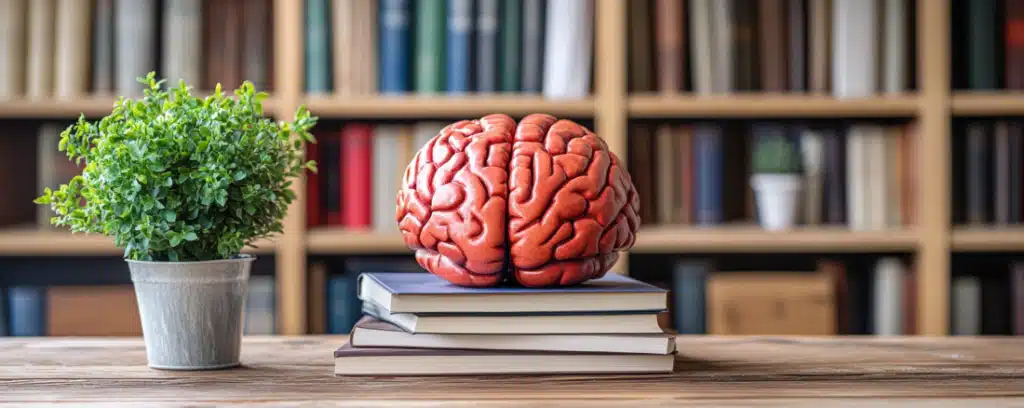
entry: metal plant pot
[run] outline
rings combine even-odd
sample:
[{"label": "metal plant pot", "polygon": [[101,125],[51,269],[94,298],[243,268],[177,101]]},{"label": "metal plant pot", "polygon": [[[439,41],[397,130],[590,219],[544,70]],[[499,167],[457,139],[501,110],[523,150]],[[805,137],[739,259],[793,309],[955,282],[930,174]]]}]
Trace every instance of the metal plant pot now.
[{"label": "metal plant pot", "polygon": [[202,370],[226,368],[240,365],[240,349],[243,330],[244,313],[251,265],[256,258],[247,254],[231,259],[195,262],[154,262],[127,260],[138,302],[149,367],[170,370]]}]

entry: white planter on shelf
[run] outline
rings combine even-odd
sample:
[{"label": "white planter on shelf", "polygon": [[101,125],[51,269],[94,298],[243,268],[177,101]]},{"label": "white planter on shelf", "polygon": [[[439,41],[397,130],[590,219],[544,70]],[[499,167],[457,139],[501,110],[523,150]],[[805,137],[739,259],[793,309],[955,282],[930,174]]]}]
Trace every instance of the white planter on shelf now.
[{"label": "white planter on shelf", "polygon": [[802,192],[802,177],[798,174],[775,174],[765,173],[752,175],[750,180],[755,196],[760,223],[764,229],[773,231],[789,229],[795,224],[799,211]]}]

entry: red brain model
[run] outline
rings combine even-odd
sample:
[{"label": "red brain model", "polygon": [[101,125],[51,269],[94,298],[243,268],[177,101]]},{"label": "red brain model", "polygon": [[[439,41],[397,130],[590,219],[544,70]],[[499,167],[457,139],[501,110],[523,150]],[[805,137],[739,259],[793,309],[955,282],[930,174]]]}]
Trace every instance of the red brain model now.
[{"label": "red brain model", "polygon": [[632,247],[639,224],[637,193],[628,173],[599,137],[581,125],[544,114],[529,115],[517,123],[508,115],[492,114],[477,120],[458,121],[444,128],[417,153],[407,169],[397,199],[397,220],[404,240],[422,267],[456,285],[475,287],[497,286],[511,280],[528,287],[568,286],[603,276],[619,257],[618,252]]}]

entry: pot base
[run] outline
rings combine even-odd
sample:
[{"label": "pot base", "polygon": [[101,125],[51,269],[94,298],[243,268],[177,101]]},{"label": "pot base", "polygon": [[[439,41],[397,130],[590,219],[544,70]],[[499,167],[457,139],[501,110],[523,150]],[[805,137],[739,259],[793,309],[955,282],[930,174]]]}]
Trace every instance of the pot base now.
[{"label": "pot base", "polygon": [[241,366],[241,361],[225,364],[202,366],[166,366],[149,364],[148,367],[153,369],[169,371],[189,371],[212,370],[227,369]]}]

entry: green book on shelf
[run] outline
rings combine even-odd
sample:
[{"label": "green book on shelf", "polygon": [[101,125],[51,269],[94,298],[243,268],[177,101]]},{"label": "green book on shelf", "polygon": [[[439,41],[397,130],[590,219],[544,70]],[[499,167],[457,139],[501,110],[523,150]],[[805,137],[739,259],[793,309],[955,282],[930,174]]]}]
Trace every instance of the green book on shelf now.
[{"label": "green book on shelf", "polygon": [[331,37],[329,0],[305,0],[306,35],[305,42],[305,63],[306,91],[310,93],[329,93],[331,89]]},{"label": "green book on shelf", "polygon": [[415,90],[420,93],[440,93],[444,87],[443,81],[444,75],[443,67],[446,17],[444,0],[422,0],[416,4],[415,69]]},{"label": "green book on shelf", "polygon": [[522,3],[518,0],[503,0],[501,7],[500,21],[501,33],[499,73],[500,77],[500,91],[505,92],[520,92],[521,65],[520,58],[521,54],[522,22]]}]

